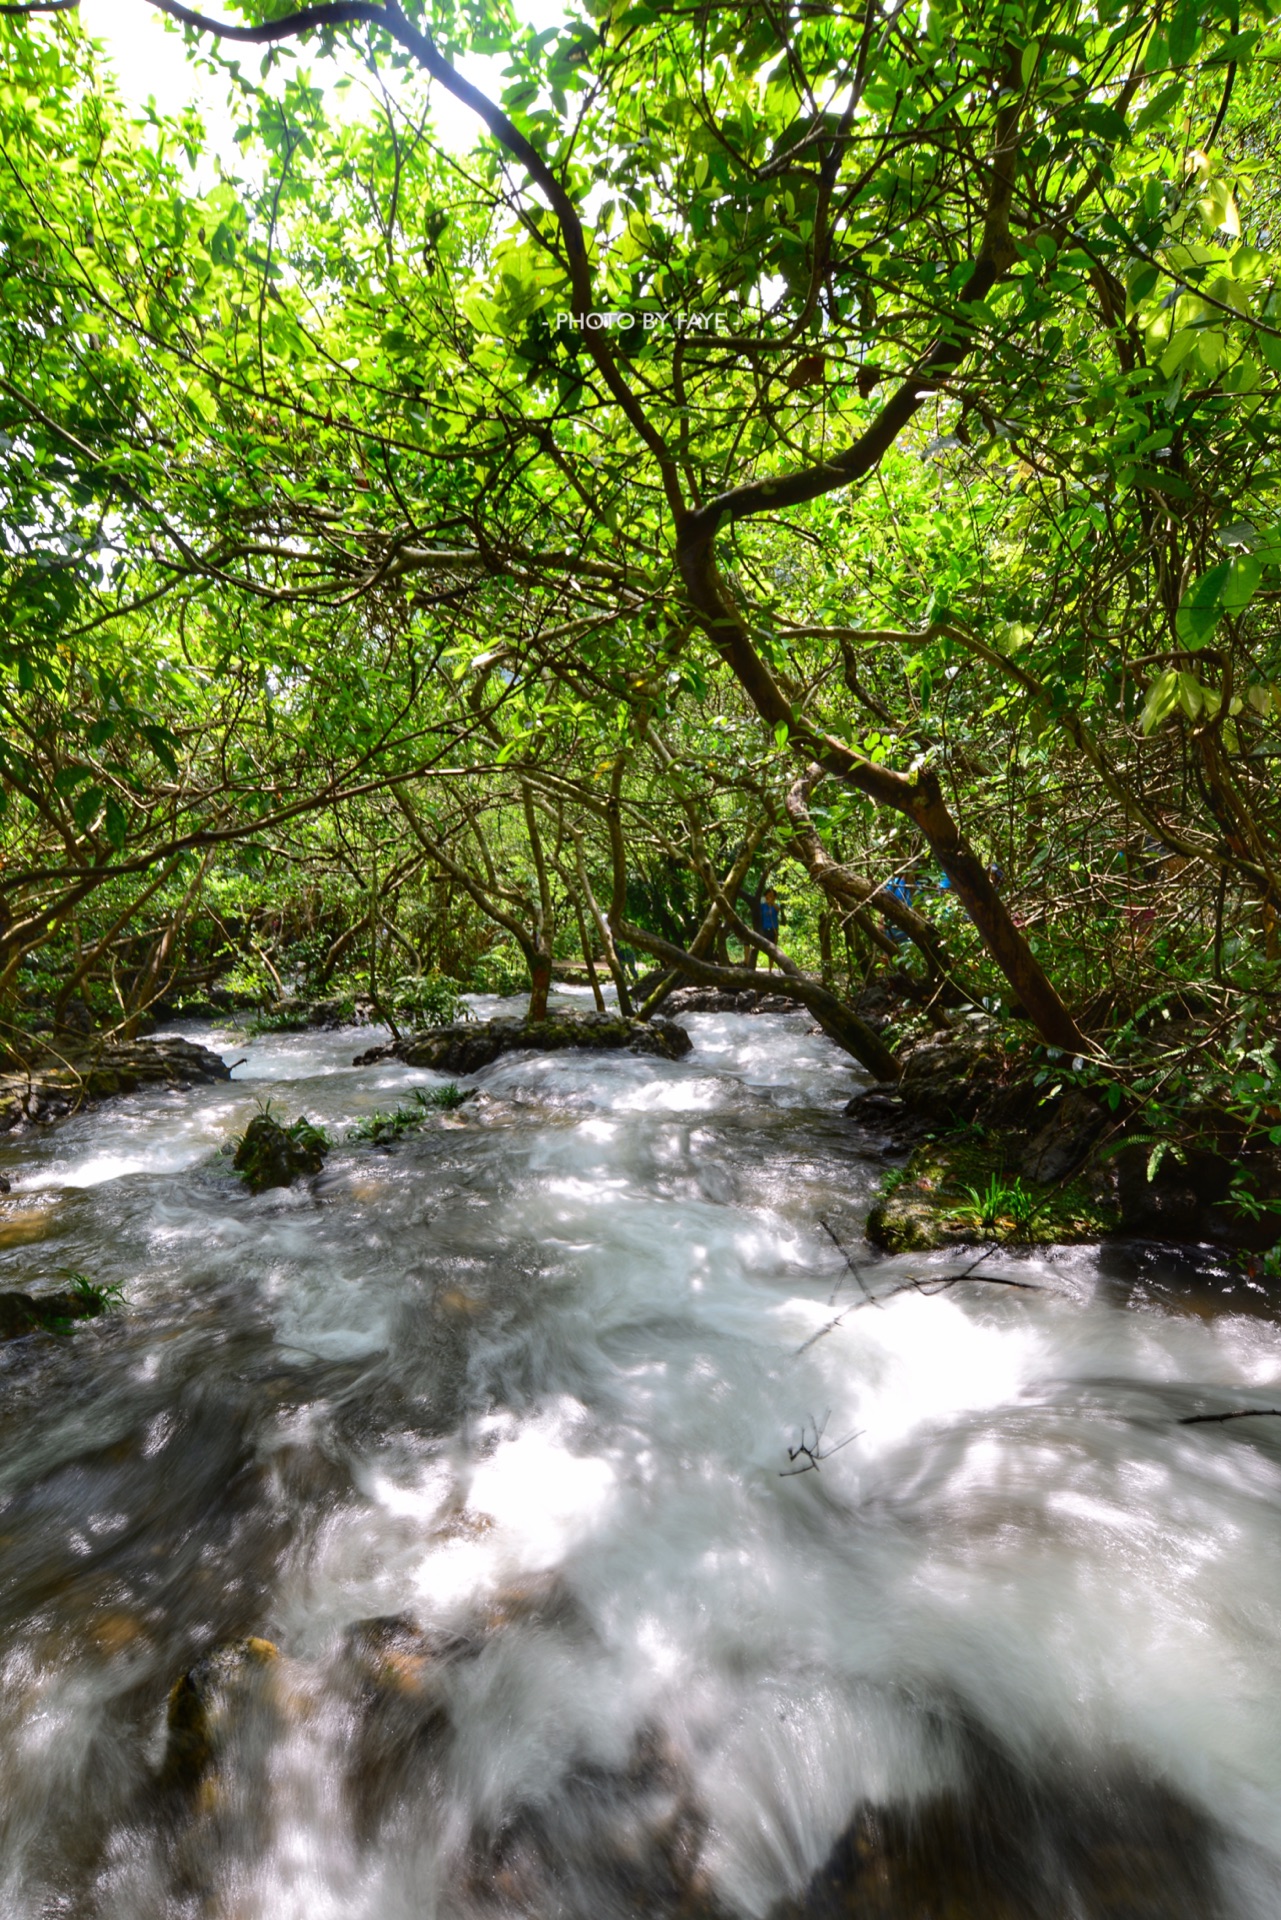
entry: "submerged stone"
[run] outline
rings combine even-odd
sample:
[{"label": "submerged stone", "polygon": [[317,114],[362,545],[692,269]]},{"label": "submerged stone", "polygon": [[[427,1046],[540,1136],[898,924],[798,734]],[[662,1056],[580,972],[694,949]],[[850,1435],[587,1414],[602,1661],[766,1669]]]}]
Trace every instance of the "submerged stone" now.
[{"label": "submerged stone", "polygon": [[1214,1832],[1191,1807],[1141,1781],[1114,1781],[1097,1786],[988,1778],[965,1793],[945,1793],[910,1805],[862,1807],[801,1896],[778,1905],[769,1920],[1228,1920],[1214,1870]]},{"label": "submerged stone", "polygon": [[278,1649],[270,1641],[252,1636],[215,1648],[180,1677],[170,1692],[167,1711],[167,1743],[159,1781],[162,1788],[180,1792],[195,1792],[221,1756],[231,1728],[251,1698],[261,1691],[265,1675],[279,1657]]},{"label": "submerged stone", "polygon": [[438,1764],[451,1723],[441,1681],[447,1662],[469,1648],[462,1640],[425,1630],[407,1614],[375,1618],[355,1623],[346,1633],[342,1655],[343,1675],[354,1704],[353,1727],[347,1750],[346,1792],[358,1834],[367,1843],[405,1797],[424,1793],[426,1779]]}]

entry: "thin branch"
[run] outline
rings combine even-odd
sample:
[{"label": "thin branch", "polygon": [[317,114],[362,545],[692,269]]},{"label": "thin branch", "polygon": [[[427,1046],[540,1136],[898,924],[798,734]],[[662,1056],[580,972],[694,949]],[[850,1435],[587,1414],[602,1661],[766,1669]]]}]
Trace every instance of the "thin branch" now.
[{"label": "thin branch", "polygon": [[1201,1414],[1179,1418],[1177,1424],[1181,1426],[1222,1423],[1236,1419],[1258,1417],[1281,1417],[1281,1409],[1242,1409],[1216,1414]]},{"label": "thin branch", "polygon": [[[812,1470],[818,1472],[821,1461],[829,1458],[860,1436],[860,1432],[853,1432],[840,1441],[826,1448],[821,1444],[830,1414],[830,1408],[819,1423],[812,1415],[809,1423],[813,1428],[814,1436],[812,1441],[805,1441],[806,1427],[802,1425],[797,1445],[788,1447],[789,1468],[780,1470],[780,1477],[793,1477]],[[794,1465],[800,1458],[806,1463],[800,1466]]]}]

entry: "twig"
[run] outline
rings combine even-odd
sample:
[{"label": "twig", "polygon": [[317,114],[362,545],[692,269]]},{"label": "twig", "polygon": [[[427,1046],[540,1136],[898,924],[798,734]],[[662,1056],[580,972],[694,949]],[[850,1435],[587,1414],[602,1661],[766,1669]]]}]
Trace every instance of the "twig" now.
[{"label": "twig", "polygon": [[[843,1257],[847,1266],[856,1279],[868,1301],[876,1305],[880,1304],[868,1287],[858,1266],[849,1252],[839,1239],[826,1218],[820,1216],[819,1223]],[[828,1305],[834,1305],[839,1286],[839,1280],[833,1288]]]},{"label": "twig", "polygon": [[[847,1315],[867,1303],[865,1300],[854,1303],[810,1336],[795,1352],[794,1357],[798,1357],[803,1354],[820,1339],[840,1325]],[[873,1304],[881,1304],[874,1300]]]},{"label": "twig", "polygon": [[[908,1291],[916,1291],[926,1297],[931,1297],[953,1285],[971,1278],[996,1249],[998,1242],[988,1242],[980,1251],[969,1267],[956,1274],[928,1282],[915,1277],[891,1289],[886,1298]],[[997,1276],[977,1276],[982,1283],[1005,1284],[1028,1290],[1040,1290],[1030,1283],[1016,1281]]]},{"label": "twig", "polygon": [[1022,1281],[1010,1277],[977,1274],[976,1269],[996,1251],[997,1242],[986,1246],[971,1265],[960,1273],[929,1281],[914,1277],[890,1289],[883,1295],[873,1295],[854,1268],[867,1298],[854,1302],[813,1334],[795,1352],[794,1357],[799,1357],[818,1341],[839,1326],[848,1315],[868,1305],[883,1307],[885,1300],[913,1290],[926,1298],[931,1298],[953,1286],[972,1280],[980,1284],[990,1284],[1028,1291],[1045,1291],[1041,1284]]},{"label": "twig", "polygon": [[1242,1409],[1216,1414],[1203,1414],[1181,1417],[1176,1424],[1185,1425],[1223,1423],[1231,1420],[1254,1417],[1281,1417],[1281,1409]]},{"label": "twig", "polygon": [[[817,1423],[811,1415],[810,1423],[814,1429],[813,1442],[805,1442],[805,1425],[800,1429],[800,1438],[796,1446],[788,1448],[789,1468],[780,1471],[780,1477],[794,1477],[811,1470],[818,1471],[820,1461],[828,1458],[860,1436],[860,1432],[855,1432],[826,1449],[822,1448],[822,1439],[830,1414],[830,1408],[824,1415],[822,1421]],[[805,1465],[795,1466],[795,1462],[803,1457]]]},{"label": "twig", "polygon": [[[893,1289],[890,1297],[899,1292],[914,1290],[928,1298],[932,1297],[953,1285],[958,1284],[972,1277],[968,1272],[930,1283],[917,1280],[906,1283],[903,1287]],[[1037,1291],[1046,1290],[1037,1283],[1024,1282],[1005,1276],[989,1276],[979,1275],[975,1277],[978,1284],[989,1284],[1014,1288],[1018,1290]]]}]

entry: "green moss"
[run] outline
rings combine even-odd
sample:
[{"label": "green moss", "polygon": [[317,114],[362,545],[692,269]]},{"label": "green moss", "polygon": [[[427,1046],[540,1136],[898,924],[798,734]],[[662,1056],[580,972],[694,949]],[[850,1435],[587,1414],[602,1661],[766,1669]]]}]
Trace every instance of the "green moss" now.
[{"label": "green moss", "polygon": [[1006,1168],[1002,1139],[972,1131],[927,1142],[915,1150],[905,1167],[891,1174],[867,1221],[867,1236],[891,1252],[927,1250],[958,1242],[986,1240],[1025,1245],[1053,1245],[1096,1240],[1118,1229],[1119,1213],[1103,1176],[1089,1170],[1060,1186],[1036,1187]]},{"label": "green moss", "polygon": [[94,1283],[86,1274],[73,1273],[66,1276],[69,1284],[59,1291],[36,1296],[14,1291],[0,1292],[0,1340],[18,1338],[33,1332],[70,1333],[78,1321],[97,1317],[124,1304],[123,1288],[118,1285]]},{"label": "green moss", "polygon": [[296,1177],[319,1173],[330,1144],[323,1130],[302,1116],[287,1127],[270,1114],[269,1103],[250,1123],[245,1133],[234,1144],[233,1166],[253,1193],[258,1193],[270,1188],[290,1185]]}]

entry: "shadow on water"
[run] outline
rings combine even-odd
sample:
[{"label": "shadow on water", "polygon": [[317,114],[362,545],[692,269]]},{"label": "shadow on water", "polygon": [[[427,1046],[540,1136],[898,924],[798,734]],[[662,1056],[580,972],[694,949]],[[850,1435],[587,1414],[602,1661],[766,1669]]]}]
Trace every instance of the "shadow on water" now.
[{"label": "shadow on water", "polygon": [[1252,1273],[1250,1259],[1212,1246],[1188,1246],[1130,1240],[1107,1244],[1098,1250],[1098,1273],[1108,1298],[1117,1306],[1151,1307],[1201,1315],[1244,1314],[1274,1319],[1277,1305],[1263,1281]]}]

